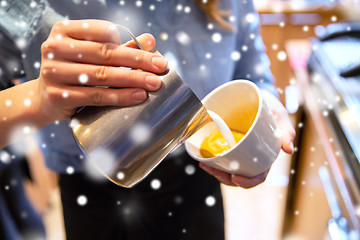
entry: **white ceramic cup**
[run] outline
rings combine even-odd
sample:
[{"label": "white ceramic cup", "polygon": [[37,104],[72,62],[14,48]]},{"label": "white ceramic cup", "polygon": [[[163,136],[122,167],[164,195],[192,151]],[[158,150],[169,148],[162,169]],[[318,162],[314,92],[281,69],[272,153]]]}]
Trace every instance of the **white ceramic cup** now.
[{"label": "white ceramic cup", "polygon": [[216,127],[215,122],[210,122],[185,141],[185,148],[189,155],[194,159],[210,166],[229,173],[250,177],[255,176],[268,170],[279,154],[281,147],[281,135],[271,111],[265,102],[259,88],[253,82],[246,80],[235,80],[222,85],[217,88],[207,95],[202,101],[207,110],[211,110],[218,114],[226,122],[230,129],[244,133],[245,135],[235,146],[219,155],[211,158],[203,158],[200,153],[200,146],[204,139],[210,135]]}]

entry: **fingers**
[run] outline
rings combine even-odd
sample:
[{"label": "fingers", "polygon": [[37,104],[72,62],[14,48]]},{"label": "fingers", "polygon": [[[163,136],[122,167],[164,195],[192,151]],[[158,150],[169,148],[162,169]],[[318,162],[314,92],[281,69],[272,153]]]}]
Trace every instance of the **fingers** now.
[{"label": "fingers", "polygon": [[88,20],[77,20],[65,21],[59,22],[54,25],[52,29],[51,35],[55,35],[55,38],[63,37],[61,38],[67,37],[75,39],[82,40],[100,42],[109,42],[120,45],[121,41],[121,37],[119,32],[116,27],[116,25],[108,21],[100,20],[94,20],[90,19]]},{"label": "fingers", "polygon": [[109,86],[121,88],[129,87],[142,88],[151,91],[155,91],[159,89],[162,83],[160,77],[152,73],[129,69],[108,66],[62,62],[61,63],[53,61],[51,62],[47,62],[42,68],[41,74],[51,80],[52,84],[67,85],[80,86],[84,85],[89,86]]},{"label": "fingers", "polygon": [[237,175],[232,176],[232,182],[244,188],[251,188],[256,186],[264,182],[268,174],[269,170],[266,171],[256,176],[248,178],[243,176]]},{"label": "fingers", "polygon": [[49,116],[61,119],[69,118],[79,106],[129,106],[144,102],[147,98],[147,91],[155,91],[159,89],[162,83],[158,75],[167,71],[167,60],[158,54],[149,52],[155,45],[155,38],[149,34],[143,34],[137,38],[146,51],[140,50],[131,42],[121,45],[121,37],[116,25],[107,21],[97,20],[74,20],[60,22],[54,25],[48,38],[43,44],[41,50],[42,56],[39,83],[39,89],[43,92],[39,101],[46,103],[42,110]]},{"label": "fingers", "polygon": [[47,87],[47,91],[48,99],[51,101],[61,105],[65,109],[70,108],[68,109],[73,109],[73,102],[79,103],[79,106],[108,106],[112,105],[123,106],[128,106],[143,103],[147,98],[147,94],[145,90],[140,88],[132,88],[116,89],[96,87],[68,87],[59,89],[55,86]]},{"label": "fingers", "polygon": [[[73,62],[112,66],[120,66],[129,68],[138,69],[159,74],[166,71],[168,63],[166,59],[157,54],[144,51],[111,43],[105,43],[86,41],[82,41],[70,39],[64,39],[60,41],[48,41],[43,44],[42,49],[43,58],[46,58],[59,61],[64,60]],[[148,47],[152,44],[149,44]]]},{"label": "fingers", "polygon": [[[144,49],[146,51],[152,51],[155,47],[156,43],[155,38],[150,34],[146,33],[141,35],[136,38],[137,40],[141,45]],[[139,48],[135,41],[132,40],[124,44],[124,46],[132,48],[136,48],[137,49]]]},{"label": "fingers", "polygon": [[294,151],[294,146],[293,142],[296,134],[295,135],[295,130],[292,128],[288,128],[283,135],[282,140],[282,147],[283,151],[289,154],[292,154]]},{"label": "fingers", "polygon": [[229,186],[239,186],[243,188],[251,188],[256,186],[265,181],[266,178],[269,171],[269,170],[266,171],[256,176],[252,177],[246,177],[238,175],[232,175],[217,169],[211,167],[205,164],[201,163],[200,162],[199,166],[208,173],[213,176],[222,183]]},{"label": "fingers", "polygon": [[296,134],[296,132],[289,117],[288,113],[284,107],[279,108],[273,109],[273,113],[277,122],[278,125],[281,130],[282,134],[282,147],[283,151],[291,155],[294,151],[294,147],[293,142],[295,138]]},{"label": "fingers", "polygon": [[220,182],[226,185],[233,186],[239,186],[237,185],[231,181],[231,175],[222,171],[219,170],[211,167],[205,164],[201,163],[198,165],[204,170],[211,175],[212,175]]},{"label": "fingers", "polygon": [[291,155],[294,151],[294,147],[293,142],[295,138],[296,133],[291,121],[288,113],[286,109],[280,101],[272,94],[263,88],[261,91],[263,96],[265,99],[267,104],[271,110],[273,114],[278,126],[281,131],[282,135],[282,147],[283,151]]}]

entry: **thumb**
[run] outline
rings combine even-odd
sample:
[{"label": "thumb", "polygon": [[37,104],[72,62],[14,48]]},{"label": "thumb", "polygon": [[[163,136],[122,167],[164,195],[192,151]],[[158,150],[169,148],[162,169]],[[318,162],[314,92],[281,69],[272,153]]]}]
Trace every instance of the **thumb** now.
[{"label": "thumb", "polygon": [[[150,33],[146,33],[141,35],[137,37],[136,38],[138,42],[139,42],[146,52],[147,51],[151,51],[155,48],[156,42],[156,41],[153,35],[149,34]],[[134,48],[140,48],[134,40],[132,40],[124,44],[124,46]]]}]

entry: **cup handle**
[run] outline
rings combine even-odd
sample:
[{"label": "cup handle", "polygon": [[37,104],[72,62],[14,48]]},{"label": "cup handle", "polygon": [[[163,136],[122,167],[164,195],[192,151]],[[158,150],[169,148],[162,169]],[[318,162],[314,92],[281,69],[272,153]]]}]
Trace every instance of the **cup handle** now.
[{"label": "cup handle", "polygon": [[126,27],[118,24],[116,24],[116,27],[119,29],[121,29],[128,33],[132,39],[138,46],[141,50],[145,50],[144,49],[142,46],[131,31]]}]

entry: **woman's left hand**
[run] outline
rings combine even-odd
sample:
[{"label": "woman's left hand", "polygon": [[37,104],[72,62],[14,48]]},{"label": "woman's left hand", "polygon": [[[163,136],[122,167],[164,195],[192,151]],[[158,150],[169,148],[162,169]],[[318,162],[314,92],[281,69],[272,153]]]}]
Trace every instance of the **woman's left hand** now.
[{"label": "woman's left hand", "polygon": [[[293,127],[287,111],[280,101],[272,94],[266,90],[261,90],[266,103],[272,111],[276,121],[282,133],[282,150],[288,154],[292,154],[294,150],[293,140],[294,140],[296,133],[294,127]],[[263,182],[264,182],[270,169],[256,176],[252,177],[246,177],[238,175],[230,174],[217,169],[211,167],[203,163],[200,163],[200,167],[208,173],[218,179],[222,183],[226,185],[233,186],[239,186],[245,188],[250,188],[254,187]]]}]

